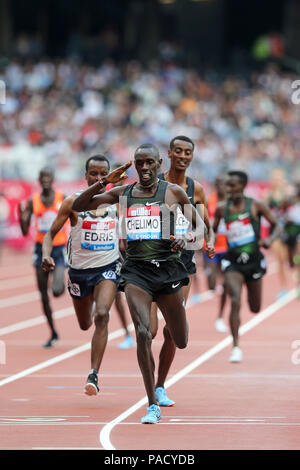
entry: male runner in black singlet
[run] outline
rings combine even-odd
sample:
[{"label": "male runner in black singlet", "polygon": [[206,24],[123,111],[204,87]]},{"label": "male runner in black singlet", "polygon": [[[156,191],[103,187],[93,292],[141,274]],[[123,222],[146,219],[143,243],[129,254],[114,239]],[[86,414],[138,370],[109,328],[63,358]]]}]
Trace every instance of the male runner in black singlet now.
[{"label": "male runner in black singlet", "polygon": [[[241,171],[229,171],[226,183],[227,200],[219,205],[216,210],[213,228],[216,233],[220,222],[223,216],[226,226],[228,249],[221,262],[221,268],[224,274],[225,289],[231,300],[230,323],[231,332],[233,337],[233,347],[229,360],[231,362],[241,362],[243,357],[242,351],[239,346],[240,307],[242,286],[245,282],[248,293],[248,302],[251,312],[258,313],[261,307],[262,291],[262,278],[266,271],[266,262],[260,248],[269,248],[275,238],[281,234],[281,226],[265,203],[244,195],[244,190],[248,181],[247,174]],[[267,238],[260,240],[260,220],[263,215],[272,227],[272,234]]]},{"label": "male runner in black singlet", "polygon": [[[214,244],[214,234],[212,230],[207,212],[205,208],[206,204],[206,200],[203,186],[198,182],[187,176],[186,172],[193,159],[194,149],[194,143],[189,137],[180,135],[173,138],[170,143],[168,153],[170,164],[169,170],[158,175],[159,179],[178,185],[184,189],[191,203],[195,206],[204,210],[204,221],[207,228],[209,241],[206,246],[207,256],[209,256]],[[159,357],[158,374],[155,389],[155,393],[157,401],[160,406],[172,406],[176,403],[168,397],[165,390],[164,384],[171,365],[174,359],[176,348],[169,331],[167,325],[165,325],[163,331],[164,340]],[[186,306],[192,280],[192,275],[196,273],[196,266],[194,250],[183,250],[181,253],[181,261],[184,263],[189,274],[189,283],[182,288]],[[176,220],[176,230],[177,234],[185,234],[188,230],[188,222],[179,210]],[[156,336],[158,328],[157,308],[157,304],[153,303],[151,310],[151,331],[153,338]]]},{"label": "male runner in black singlet", "polygon": [[[148,413],[141,419],[142,423],[156,423],[160,421],[160,408],[157,404],[154,387],[154,370],[155,366],[151,348],[152,340],[150,329],[150,313],[152,301],[156,301],[164,317],[173,340],[177,347],[186,348],[188,340],[188,331],[182,286],[189,283],[189,275],[180,258],[180,251],[187,246],[187,240],[203,240],[204,224],[200,216],[190,202],[185,191],[178,186],[158,179],[157,174],[162,161],[156,147],[151,144],[144,144],[137,148],[134,155],[134,162],[139,178],[138,183],[114,188],[99,196],[98,192],[106,182],[105,178],[83,192],[73,203],[73,208],[78,211],[94,209],[101,204],[113,204],[119,202],[124,206],[123,224],[127,243],[126,258],[121,271],[126,297],[135,328],[137,343],[137,356],[149,402]],[[175,238],[175,214],[179,204],[186,217],[196,229],[184,238]]]}]

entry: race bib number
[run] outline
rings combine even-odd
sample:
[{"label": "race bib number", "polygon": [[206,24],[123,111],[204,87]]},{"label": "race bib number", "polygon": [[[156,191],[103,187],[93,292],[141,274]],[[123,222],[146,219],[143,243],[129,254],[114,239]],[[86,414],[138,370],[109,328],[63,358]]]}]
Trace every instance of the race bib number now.
[{"label": "race bib number", "polygon": [[37,227],[39,232],[45,233],[49,231],[53,222],[55,219],[57,215],[57,213],[53,211],[47,211],[37,218]]},{"label": "race bib number", "polygon": [[156,240],[161,239],[160,209],[159,205],[151,205],[147,206],[136,207],[132,206],[126,209],[125,221],[126,233],[126,237],[128,241],[143,240]]},{"label": "race bib number", "polygon": [[227,238],[229,247],[235,247],[245,245],[249,243],[254,242],[256,237],[251,223],[249,217],[245,217],[244,219],[240,220],[236,220],[231,222],[227,222],[226,226],[227,228]]},{"label": "race bib number", "polygon": [[107,251],[115,249],[115,244],[117,240],[116,231],[116,220],[102,221],[83,221],[81,229],[81,248],[88,250],[95,251]]},{"label": "race bib number", "polygon": [[225,234],[223,235],[227,234],[227,231],[225,222],[223,218],[220,219],[222,220],[220,220],[217,232],[219,234]]},{"label": "race bib number", "polygon": [[176,235],[180,237],[181,236],[185,235],[188,231],[189,227],[189,222],[183,214],[181,210],[179,209],[177,210],[176,225]]}]

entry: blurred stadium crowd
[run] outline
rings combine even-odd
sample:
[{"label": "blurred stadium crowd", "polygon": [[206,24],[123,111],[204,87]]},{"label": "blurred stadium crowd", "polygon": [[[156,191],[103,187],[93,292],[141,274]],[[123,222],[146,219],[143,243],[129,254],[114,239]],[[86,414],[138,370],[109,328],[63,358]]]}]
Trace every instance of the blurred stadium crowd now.
[{"label": "blurred stadium crowd", "polygon": [[36,179],[39,169],[45,164],[51,164],[56,170],[56,180],[70,181],[82,178],[84,160],[93,153],[104,152],[115,162],[125,162],[131,158],[136,147],[142,142],[151,142],[157,145],[163,157],[167,155],[168,142],[177,134],[186,134],[195,141],[196,148],[194,161],[190,170],[196,178],[210,182],[220,173],[233,168],[245,169],[252,180],[267,181],[273,168],[282,167],[290,177],[296,176],[300,150],[300,105],[293,104],[291,97],[293,91],[291,83],[299,77],[290,72],[282,71],[274,64],[246,77],[224,76],[215,72],[209,72],[203,75],[194,70],[187,70],[168,62],[163,65],[155,62],[146,67],[134,60],[118,65],[107,59],[101,66],[96,67],[69,60],[41,60],[33,62],[29,61],[22,64],[16,60],[9,63],[0,73],[0,78],[6,83],[6,103],[0,106],[0,159],[2,179],[18,178],[31,181]]}]

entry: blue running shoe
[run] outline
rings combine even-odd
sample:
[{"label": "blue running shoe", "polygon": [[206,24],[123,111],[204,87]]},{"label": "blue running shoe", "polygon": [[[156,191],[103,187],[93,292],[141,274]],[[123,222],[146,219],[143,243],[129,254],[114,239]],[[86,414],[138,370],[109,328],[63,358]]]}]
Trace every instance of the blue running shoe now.
[{"label": "blue running shoe", "polygon": [[158,423],[161,419],[161,415],[159,406],[154,404],[151,405],[151,406],[147,408],[147,412],[148,411],[147,415],[141,418],[141,423],[146,424],[154,424]]},{"label": "blue running shoe", "polygon": [[173,400],[169,399],[164,388],[162,387],[157,387],[155,390],[155,395],[156,399],[160,406],[167,407],[173,406],[175,403]]},{"label": "blue running shoe", "polygon": [[133,339],[130,335],[126,335],[126,339],[117,346],[121,349],[128,349],[134,346],[135,343]]}]

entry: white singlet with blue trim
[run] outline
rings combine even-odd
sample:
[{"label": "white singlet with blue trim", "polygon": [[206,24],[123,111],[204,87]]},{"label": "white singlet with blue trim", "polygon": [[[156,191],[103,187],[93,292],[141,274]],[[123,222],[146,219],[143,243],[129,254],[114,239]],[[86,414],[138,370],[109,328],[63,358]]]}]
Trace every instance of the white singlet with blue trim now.
[{"label": "white singlet with blue trim", "polygon": [[78,213],[78,217],[77,224],[71,228],[67,249],[69,266],[75,269],[84,269],[102,267],[110,264],[119,258],[119,248],[118,227],[117,208],[115,204],[102,209],[97,209],[97,211],[88,211]]}]

